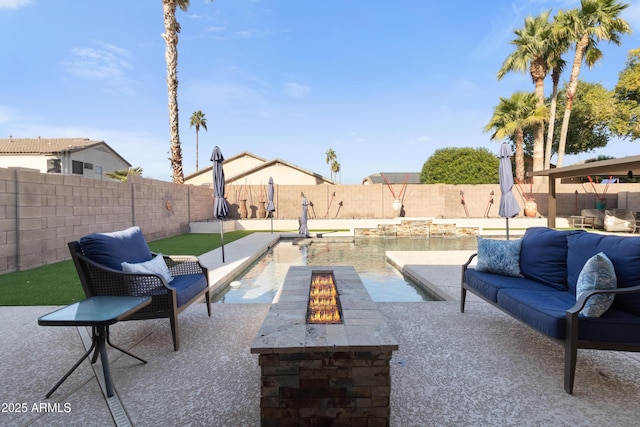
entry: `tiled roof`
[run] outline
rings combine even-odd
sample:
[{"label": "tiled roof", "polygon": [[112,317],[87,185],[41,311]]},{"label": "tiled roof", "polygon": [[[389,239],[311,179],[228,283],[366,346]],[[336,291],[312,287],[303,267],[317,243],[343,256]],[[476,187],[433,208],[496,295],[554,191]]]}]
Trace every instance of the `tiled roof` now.
[{"label": "tiled roof", "polygon": [[39,138],[0,138],[0,154],[52,154],[69,151],[76,151],[97,144],[104,144],[104,141],[97,141],[84,138]]}]

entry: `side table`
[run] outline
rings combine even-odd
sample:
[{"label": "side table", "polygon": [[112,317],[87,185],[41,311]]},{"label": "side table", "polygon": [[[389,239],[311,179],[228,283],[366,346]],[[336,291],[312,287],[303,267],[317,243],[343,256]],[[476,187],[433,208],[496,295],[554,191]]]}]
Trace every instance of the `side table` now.
[{"label": "side table", "polygon": [[92,343],[90,348],[62,378],[54,386],[46,395],[47,399],[61,385],[90,354],[94,351],[91,363],[95,363],[100,355],[108,398],[114,394],[107,353],[106,344],[120,351],[145,363],[146,361],[112,344],[109,339],[109,325],[114,324],[151,303],[151,297],[147,296],[142,297],[126,296],[94,296],[41,316],[38,320],[38,324],[44,326],[92,326]]}]

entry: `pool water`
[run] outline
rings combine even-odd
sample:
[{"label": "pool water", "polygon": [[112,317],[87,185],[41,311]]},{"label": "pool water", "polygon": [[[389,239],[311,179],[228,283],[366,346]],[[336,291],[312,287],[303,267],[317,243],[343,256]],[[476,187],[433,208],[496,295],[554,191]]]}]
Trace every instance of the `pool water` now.
[{"label": "pool water", "polygon": [[404,278],[402,274],[386,261],[385,252],[390,251],[464,250],[476,248],[476,237],[455,238],[405,239],[358,239],[354,241],[325,241],[318,239],[302,241],[300,245],[291,241],[281,241],[270,250],[247,270],[236,278],[232,284],[214,298],[215,303],[271,303],[286,275],[290,266],[328,266],[349,265],[354,266],[373,301],[380,302],[399,302],[428,301],[433,299],[413,283]]}]

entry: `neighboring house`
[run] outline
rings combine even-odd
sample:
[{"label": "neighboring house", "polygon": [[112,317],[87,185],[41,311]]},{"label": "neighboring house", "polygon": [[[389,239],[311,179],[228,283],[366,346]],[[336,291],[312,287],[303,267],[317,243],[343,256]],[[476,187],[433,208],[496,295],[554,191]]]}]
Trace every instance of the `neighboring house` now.
[{"label": "neighboring house", "polygon": [[405,183],[405,179],[407,184],[420,184],[420,172],[381,172],[379,173],[373,174],[366,177],[362,180],[362,184],[386,184],[384,177],[387,179],[389,184],[401,184]]},{"label": "neighboring house", "polygon": [[11,137],[7,139],[0,139],[0,167],[21,167],[35,169],[45,173],[79,176],[100,180],[105,179],[104,174],[118,170],[128,169],[132,166],[105,142],[79,138],[15,138]]},{"label": "neighboring house", "polygon": [[[232,157],[225,158],[223,165],[226,185],[267,185],[270,176],[277,185],[316,185],[325,184],[334,185],[338,183],[318,174],[279,159],[267,160],[248,152],[243,152]],[[185,177],[184,184],[213,186],[212,165],[206,168]]]}]

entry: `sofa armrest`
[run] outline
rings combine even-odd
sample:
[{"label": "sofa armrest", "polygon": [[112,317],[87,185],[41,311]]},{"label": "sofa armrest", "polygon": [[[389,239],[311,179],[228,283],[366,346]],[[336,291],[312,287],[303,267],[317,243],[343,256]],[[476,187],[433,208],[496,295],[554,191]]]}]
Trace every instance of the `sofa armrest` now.
[{"label": "sofa armrest", "polygon": [[588,299],[595,295],[600,294],[625,294],[640,293],[640,285],[637,286],[604,290],[596,289],[585,292],[578,298],[575,305],[571,308],[567,310],[567,316],[577,315],[584,307]]}]

